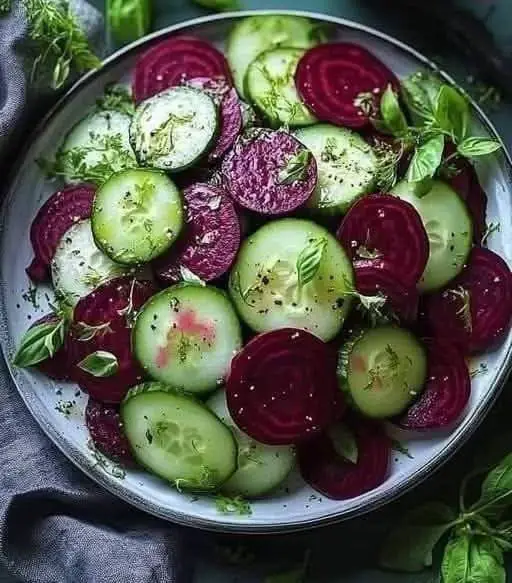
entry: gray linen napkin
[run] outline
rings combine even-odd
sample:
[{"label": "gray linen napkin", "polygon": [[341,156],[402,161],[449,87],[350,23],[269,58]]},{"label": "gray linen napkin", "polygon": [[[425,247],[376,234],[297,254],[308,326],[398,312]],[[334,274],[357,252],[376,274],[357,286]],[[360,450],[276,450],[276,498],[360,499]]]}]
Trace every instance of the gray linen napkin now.
[{"label": "gray linen napkin", "polygon": [[[13,385],[2,357],[0,357],[0,560],[22,581],[37,583],[182,583],[190,581],[190,566],[185,554],[184,529],[149,517],[133,509],[101,489],[71,464],[45,436],[26,408]],[[22,46],[26,28],[23,12],[17,2],[9,16],[0,19],[0,163],[4,163],[13,150],[13,144],[20,139],[34,110],[45,96],[38,90],[28,88],[18,47]],[[72,4],[89,37],[98,39],[102,29],[102,16],[86,2],[78,0]]]}]

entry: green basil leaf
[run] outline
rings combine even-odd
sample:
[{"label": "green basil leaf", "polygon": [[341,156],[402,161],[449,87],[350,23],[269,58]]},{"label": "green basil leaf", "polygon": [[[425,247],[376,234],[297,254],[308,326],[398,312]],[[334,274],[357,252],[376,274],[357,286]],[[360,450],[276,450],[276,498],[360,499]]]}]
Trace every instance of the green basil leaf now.
[{"label": "green basil leaf", "polygon": [[408,126],[406,118],[402,111],[397,97],[390,84],[388,86],[382,96],[380,104],[380,110],[382,118],[387,128],[394,136],[399,137],[404,136],[408,130]]},{"label": "green basil leaf", "polygon": [[22,339],[21,343],[13,360],[13,364],[19,367],[27,367],[35,365],[55,355],[63,344],[66,330],[66,325],[64,319],[55,319],[57,320],[42,323],[34,326],[27,331]]},{"label": "green basil leaf", "polygon": [[487,155],[501,149],[501,144],[495,140],[482,137],[470,137],[465,139],[458,145],[457,150],[460,155],[469,158]]},{"label": "green basil leaf", "polygon": [[188,268],[182,265],[180,268],[180,274],[183,281],[190,284],[203,286],[203,287],[207,284]]},{"label": "green basil leaf", "polygon": [[407,180],[410,182],[419,182],[424,180],[433,178],[434,175],[441,163],[444,146],[444,136],[440,134],[430,138],[430,139],[416,148],[407,172]]},{"label": "green basil leaf", "polygon": [[151,21],[151,0],[107,0],[106,7],[107,23],[113,37],[120,43],[130,42],[139,39],[149,32]]},{"label": "green basil leaf", "polygon": [[328,429],[327,433],[336,452],[344,459],[354,464],[356,464],[358,460],[358,447],[356,439],[352,431],[350,431],[346,425],[342,423],[338,423],[333,425]]},{"label": "green basil leaf", "polygon": [[315,238],[310,240],[308,245],[302,250],[297,259],[296,266],[298,277],[298,285],[299,289],[302,289],[304,285],[312,281],[316,275],[318,271],[326,249],[328,242],[326,238],[323,237],[319,238]]},{"label": "green basil leaf", "polygon": [[196,4],[204,8],[217,11],[234,11],[240,9],[240,2],[237,0],[193,0]]},{"label": "green basil leaf", "polygon": [[506,575],[504,567],[503,552],[497,543],[490,537],[478,536],[471,539],[469,560],[470,566],[469,571],[468,582],[473,583],[506,583]]},{"label": "green basil leaf", "polygon": [[449,133],[456,144],[460,143],[465,138],[470,120],[469,106],[465,97],[451,86],[446,85],[442,85],[437,97],[435,113],[435,119],[440,128]]},{"label": "green basil leaf", "polygon": [[505,510],[512,506],[512,454],[509,454],[488,474],[482,484],[480,499],[471,507],[471,511],[475,511],[486,518],[495,519],[499,519]]},{"label": "green basil leaf", "polygon": [[442,83],[438,77],[433,75],[422,72],[417,72],[401,81],[401,86],[403,99],[415,124],[421,126],[431,123],[434,119],[434,115],[437,96]]},{"label": "green basil leaf", "polygon": [[280,171],[278,177],[279,184],[290,184],[298,180],[304,180],[307,176],[311,155],[310,150],[302,149],[301,151],[291,157]]},{"label": "green basil leaf", "polygon": [[406,515],[401,523],[391,531],[380,550],[379,563],[381,567],[398,571],[409,572],[417,572],[432,565],[432,557],[434,548],[441,538],[451,526],[456,517],[455,511],[445,504],[433,502],[415,509]]},{"label": "green basil leaf", "polygon": [[471,540],[469,534],[462,534],[458,535],[454,535],[449,541],[445,549],[441,565],[441,570],[443,583],[469,583],[470,563],[470,550]]},{"label": "green basil leaf", "polygon": [[85,357],[77,366],[81,369],[95,377],[101,377],[99,378],[109,377],[115,374],[119,368],[117,357],[113,354],[109,352],[99,350],[92,353]]}]

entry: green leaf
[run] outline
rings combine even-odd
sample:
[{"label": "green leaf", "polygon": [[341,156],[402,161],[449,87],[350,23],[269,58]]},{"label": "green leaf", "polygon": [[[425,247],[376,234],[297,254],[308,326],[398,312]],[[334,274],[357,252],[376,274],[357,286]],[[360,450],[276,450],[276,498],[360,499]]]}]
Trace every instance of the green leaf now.
[{"label": "green leaf", "polygon": [[151,0],[107,0],[106,5],[106,10],[108,26],[114,38],[121,43],[130,42],[138,39],[144,36],[149,32],[151,21]]},{"label": "green leaf", "polygon": [[296,267],[298,275],[298,285],[299,289],[302,289],[304,285],[312,281],[317,274],[327,246],[327,239],[323,237],[311,239],[306,247],[302,250],[297,259]]},{"label": "green leaf", "polygon": [[512,454],[509,454],[489,473],[482,484],[481,493],[480,497],[470,510],[478,513],[486,518],[495,519],[499,519],[505,510],[512,506]]},{"label": "green leaf", "polygon": [[388,86],[381,97],[380,108],[382,118],[386,126],[392,135],[399,137],[404,136],[408,130],[408,126],[406,118],[402,111],[397,97],[390,84]]},{"label": "green leaf", "polygon": [[101,110],[115,110],[129,115],[133,115],[135,111],[135,107],[130,90],[125,85],[117,84],[111,84],[105,88],[104,95],[96,101],[97,108]]},{"label": "green leaf", "polygon": [[440,128],[449,133],[456,144],[460,143],[465,138],[470,120],[469,106],[465,97],[451,86],[443,85],[440,89],[437,97],[435,113],[435,119]]},{"label": "green leaf", "polygon": [[202,286],[204,287],[206,284],[202,279],[185,266],[181,265],[180,268],[180,272],[181,278],[185,283]]},{"label": "green leaf", "polygon": [[432,557],[434,548],[441,538],[448,530],[456,517],[455,511],[445,504],[433,502],[415,509],[406,515],[398,526],[390,532],[380,551],[379,562],[381,567],[397,571],[408,572],[418,572],[432,565]]},{"label": "green leaf", "polygon": [[304,180],[307,176],[311,155],[310,151],[303,148],[300,152],[294,155],[289,159],[284,167],[279,171],[278,180],[279,184],[290,184],[298,180]]},{"label": "green leaf", "polygon": [[327,432],[335,450],[342,458],[354,464],[356,464],[358,460],[358,449],[357,442],[354,435],[344,423],[337,423],[329,428]]},{"label": "green leaf", "polygon": [[12,7],[12,0],[0,0],[0,16],[2,16],[9,13]]},{"label": "green leaf", "polygon": [[434,175],[441,163],[444,146],[444,135],[437,135],[432,137],[420,146],[416,148],[407,172],[407,180],[410,182],[419,182],[424,180],[433,178]]},{"label": "green leaf", "polygon": [[439,77],[419,71],[402,80],[401,85],[403,99],[406,104],[414,123],[421,126],[429,124],[434,120],[434,114],[437,95],[442,84]]},{"label": "green leaf", "polygon": [[99,350],[92,353],[85,357],[77,366],[81,369],[95,377],[103,378],[112,376],[118,371],[119,367],[118,361],[116,356],[109,352]]},{"label": "green leaf", "polygon": [[468,158],[484,156],[494,152],[501,148],[501,144],[495,140],[482,137],[470,137],[465,139],[458,145],[457,150],[460,155]]},{"label": "green leaf", "polygon": [[470,563],[470,550],[471,540],[469,534],[463,534],[459,535],[454,535],[449,541],[445,549],[441,565],[441,570],[443,583],[469,583]]},{"label": "green leaf", "polygon": [[64,319],[42,323],[34,326],[27,331],[22,339],[21,343],[13,360],[13,364],[19,367],[28,367],[36,364],[54,356],[59,349],[63,344],[66,331],[66,324]]},{"label": "green leaf", "polygon": [[231,11],[239,10],[241,6],[239,0],[193,0],[196,4],[204,8],[216,11]]},{"label": "green leaf", "polygon": [[470,547],[470,568],[468,581],[471,583],[506,583],[506,575],[503,563],[503,552],[499,546],[492,538],[480,536],[472,539]]}]

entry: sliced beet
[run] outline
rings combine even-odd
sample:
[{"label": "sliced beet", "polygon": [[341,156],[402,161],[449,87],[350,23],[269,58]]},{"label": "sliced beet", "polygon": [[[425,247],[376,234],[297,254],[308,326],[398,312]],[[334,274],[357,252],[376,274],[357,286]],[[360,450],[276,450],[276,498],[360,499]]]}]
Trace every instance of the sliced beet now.
[{"label": "sliced beet", "polygon": [[[133,357],[131,347],[131,332],[130,323],[135,313],[157,290],[151,282],[135,281],[128,277],[121,277],[105,283],[79,301],[74,310],[74,322],[70,332],[69,352],[73,366],[72,372],[73,380],[94,399],[107,403],[120,403],[128,389],[142,380],[143,372]],[[113,353],[118,358],[119,370],[115,375],[104,378],[96,377],[80,369],[77,364],[90,354],[99,350]],[[90,339],[84,340],[84,325],[97,328],[95,332],[88,328]]]},{"label": "sliced beet", "polygon": [[338,238],[354,261],[361,259],[386,262],[398,281],[407,286],[415,286],[423,273],[429,254],[428,237],[419,214],[411,204],[397,197],[386,194],[374,194],[363,197],[355,203],[344,217],[337,233]]},{"label": "sliced beet", "polygon": [[459,419],[469,400],[471,391],[471,383],[469,371],[463,353],[454,345],[450,342],[435,340],[426,340],[425,344],[427,348],[428,364],[427,381],[424,389],[420,396],[396,422],[405,429],[418,430],[438,429],[453,425]]},{"label": "sliced beet", "polygon": [[484,248],[474,247],[470,254],[466,268],[445,289],[426,298],[424,308],[427,332],[435,338],[443,339],[456,345],[466,354],[481,352],[493,347],[508,330],[512,314],[512,273],[503,259],[493,252]]},{"label": "sliced beet", "polygon": [[31,264],[27,269],[27,273],[32,280],[43,281],[48,277],[48,269],[61,237],[74,223],[90,217],[96,188],[87,184],[69,186],[53,194],[40,209],[32,223],[30,231],[30,237],[35,256]]},{"label": "sliced beet", "polygon": [[238,427],[260,442],[274,445],[295,443],[320,431],[339,414],[341,404],[337,402],[338,390],[336,378],[336,357],[334,349],[307,331],[291,328],[285,328],[261,334],[253,338],[233,359],[226,386],[228,407]]},{"label": "sliced beet", "polygon": [[173,246],[168,253],[154,262],[154,269],[159,278],[167,282],[176,282],[181,280],[180,266],[186,267],[203,280],[210,281],[218,278],[227,272],[233,262],[240,245],[241,237],[240,223],[237,213],[231,200],[222,189],[206,184],[197,183],[185,189],[183,193],[186,205],[186,227],[182,236]]},{"label": "sliced beet", "polygon": [[[63,346],[58,350],[54,356],[41,362],[36,365],[36,368],[48,377],[58,381],[68,381],[71,377],[71,370],[68,347],[68,343],[66,338]],[[52,313],[44,316],[32,324],[31,328],[37,325],[45,323],[58,322],[58,317]]]},{"label": "sliced beet", "polygon": [[[276,131],[258,128],[254,128],[239,137],[233,148],[226,156],[222,165],[222,172],[228,192],[235,201],[244,208],[265,215],[278,215],[290,212],[303,205],[313,192],[317,181],[317,169],[315,160],[309,152],[296,138],[284,131]],[[290,173],[298,165],[301,169],[295,173]]]},{"label": "sliced beet", "polygon": [[368,124],[372,116],[378,111],[381,95],[389,84],[398,92],[399,82],[393,73],[384,64],[365,48],[354,44],[341,42],[335,43],[321,44],[308,50],[299,61],[295,76],[296,87],[303,101],[318,119],[338,125],[356,128],[361,128]]},{"label": "sliced beet", "polygon": [[225,56],[209,43],[201,39],[189,36],[175,36],[160,42],[150,48],[138,58],[135,67],[133,82],[133,95],[137,103],[146,99],[170,87],[178,85],[189,79],[200,77],[207,77],[211,78],[224,77],[231,85],[231,74]]},{"label": "sliced beet", "polygon": [[132,465],[133,460],[128,441],[122,428],[120,415],[118,407],[114,405],[108,405],[89,398],[85,413],[86,424],[95,447],[102,453],[114,461]]},{"label": "sliced beet", "polygon": [[311,487],[332,499],[341,500],[353,498],[378,487],[386,480],[388,474],[391,446],[390,440],[379,423],[360,418],[353,418],[344,422],[355,437],[358,450],[358,459],[356,464],[342,458],[337,452],[329,435],[325,432],[299,445],[298,456],[300,471],[303,478]]}]

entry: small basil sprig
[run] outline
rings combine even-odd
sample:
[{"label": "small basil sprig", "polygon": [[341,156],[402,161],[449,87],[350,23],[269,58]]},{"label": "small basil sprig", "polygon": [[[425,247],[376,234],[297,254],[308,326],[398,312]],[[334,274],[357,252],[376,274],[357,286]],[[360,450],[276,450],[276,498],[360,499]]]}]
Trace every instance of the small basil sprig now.
[{"label": "small basil sprig", "polygon": [[92,353],[87,356],[81,361],[77,365],[80,369],[90,374],[95,377],[101,378],[113,376],[119,370],[119,364],[116,356],[110,352],[98,350]]},{"label": "small basil sprig", "polygon": [[62,346],[66,335],[67,325],[65,318],[55,316],[55,318],[35,325],[27,331],[23,337],[20,345],[13,360],[13,364],[19,367],[27,367],[35,365],[43,361],[53,357]]},{"label": "small basil sprig", "polygon": [[313,280],[318,271],[326,249],[328,242],[325,237],[311,239],[308,244],[300,253],[297,259],[296,265],[298,281],[298,286],[299,290],[302,290],[304,286]]}]

